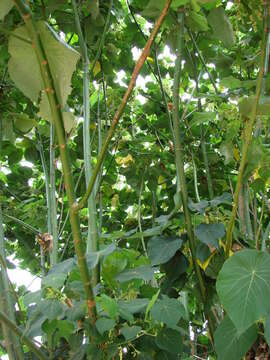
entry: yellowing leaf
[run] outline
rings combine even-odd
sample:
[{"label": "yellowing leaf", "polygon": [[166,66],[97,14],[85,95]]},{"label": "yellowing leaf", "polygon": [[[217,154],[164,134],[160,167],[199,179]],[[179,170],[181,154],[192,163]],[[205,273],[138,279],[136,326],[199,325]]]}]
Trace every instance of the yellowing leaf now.
[{"label": "yellowing leaf", "polygon": [[164,181],[164,177],[161,175],[159,175],[158,179],[158,183],[159,185],[163,183]]},{"label": "yellowing leaf", "polygon": [[100,62],[97,61],[93,70],[93,73],[95,77],[101,70],[101,67]]},{"label": "yellowing leaf", "polygon": [[238,161],[240,160],[240,153],[238,149],[236,148],[234,148],[233,151],[233,155],[235,160]]},{"label": "yellowing leaf", "polygon": [[147,57],[148,62],[152,63],[153,64],[154,63],[154,59],[150,57]]},{"label": "yellowing leaf", "polygon": [[117,194],[115,194],[112,199],[111,202],[111,206],[115,208],[118,206],[119,199],[119,195]]},{"label": "yellowing leaf", "polygon": [[215,255],[215,251],[213,252],[212,252],[210,256],[206,259],[206,261],[202,263],[198,258],[197,261],[197,262],[200,267],[205,271],[209,264],[213,256]]},{"label": "yellowing leaf", "polygon": [[125,157],[120,157],[116,158],[116,162],[118,165],[122,165],[127,166],[130,162],[134,162],[134,160],[131,154],[129,154]]}]

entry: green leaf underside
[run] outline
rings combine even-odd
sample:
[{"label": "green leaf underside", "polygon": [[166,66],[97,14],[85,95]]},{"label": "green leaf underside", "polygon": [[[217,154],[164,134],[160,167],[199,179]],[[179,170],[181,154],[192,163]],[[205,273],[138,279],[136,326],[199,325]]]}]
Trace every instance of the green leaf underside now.
[{"label": "green leaf underside", "polygon": [[225,309],[236,327],[240,333],[246,330],[254,323],[270,312],[270,255],[266,253],[255,250],[251,250],[247,249],[236,253],[225,262],[218,276],[216,286],[219,297]]},{"label": "green leaf underside", "polygon": [[[66,131],[70,131],[71,126],[74,121],[73,115],[64,109],[66,104],[67,98],[71,91],[71,78],[80,57],[79,53],[74,50],[60,39],[56,33],[45,23],[40,20],[37,25],[53,78],[58,100],[62,108]],[[45,91],[39,64],[37,60],[35,52],[32,46],[15,37],[10,37],[8,50],[11,56],[8,64],[10,76],[20,90],[36,104],[41,94],[40,110],[39,115],[48,121],[52,121],[52,116],[47,96]],[[26,26],[15,29],[14,34],[29,40]],[[24,59],[23,63],[20,58]]]},{"label": "green leaf underside", "polygon": [[1,0],[0,5],[0,20],[3,20],[4,18],[12,8],[14,6],[14,2],[11,0]]},{"label": "green leaf underside", "polygon": [[222,223],[219,223],[215,224],[200,224],[196,227],[195,232],[196,237],[203,243],[210,245],[216,248],[220,247],[219,246],[218,240],[224,236],[225,234],[225,228],[223,224]]},{"label": "green leaf underside", "polygon": [[228,18],[225,13],[225,11],[223,7],[219,7],[213,9],[208,16],[207,20],[211,27],[212,27],[214,35],[217,39],[221,40],[226,47],[230,48],[234,45],[235,39],[233,29],[231,24]]},{"label": "green leaf underside", "polygon": [[220,323],[215,332],[214,337],[215,346],[218,356],[218,360],[228,360],[226,359],[235,360],[241,360],[245,355],[255,341],[257,337],[257,329],[255,325],[253,325],[240,335],[234,325],[229,316],[225,316],[224,320]]}]

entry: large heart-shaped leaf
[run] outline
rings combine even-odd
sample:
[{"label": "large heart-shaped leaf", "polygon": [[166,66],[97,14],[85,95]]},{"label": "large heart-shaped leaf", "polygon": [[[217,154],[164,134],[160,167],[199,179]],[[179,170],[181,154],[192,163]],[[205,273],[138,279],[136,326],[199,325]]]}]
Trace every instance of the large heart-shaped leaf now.
[{"label": "large heart-shaped leaf", "polygon": [[216,286],[219,297],[225,309],[240,333],[247,329],[254,323],[270,312],[270,255],[266,253],[254,250],[247,249],[236,253],[225,262],[218,276]]},{"label": "large heart-shaped leaf", "polygon": [[218,360],[241,360],[257,338],[257,329],[255,325],[253,325],[243,333],[239,334],[229,316],[226,316],[216,329],[214,336],[215,346],[218,356]]},{"label": "large heart-shaped leaf", "polygon": [[168,328],[164,328],[166,329],[161,330],[158,334],[155,341],[157,345],[160,349],[168,351],[170,353],[176,354],[180,354],[182,351],[182,338],[181,334],[177,331],[173,329]]},{"label": "large heart-shaped leaf", "polygon": [[178,300],[173,298],[169,298],[166,296],[164,296],[163,299],[157,301],[153,306],[150,312],[153,319],[157,321],[165,323],[168,327],[175,327],[180,319],[180,318],[185,316],[185,310],[183,305]]},{"label": "large heart-shaped leaf", "polygon": [[119,274],[116,278],[119,282],[125,282],[129,281],[133,279],[142,279],[145,281],[151,281],[154,275],[155,269],[150,266],[141,266],[133,269],[129,269],[125,270]]},{"label": "large heart-shaped leaf", "polygon": [[203,243],[210,245],[216,248],[220,247],[219,246],[218,240],[224,236],[225,234],[225,228],[223,224],[222,223],[219,223],[215,224],[200,224],[196,227],[195,232],[196,237]]},{"label": "large heart-shaped leaf", "polygon": [[[40,68],[34,49],[31,44],[21,40],[18,37],[30,40],[25,26],[21,26],[14,31],[15,36],[11,36],[9,42],[9,52],[11,56],[9,63],[9,72],[12,79],[20,90],[33,101],[37,102],[41,94],[40,111],[40,116],[49,121],[52,121],[52,116],[41,73]],[[66,104],[67,98],[71,90],[71,78],[80,57],[79,53],[74,50],[60,39],[56,33],[44,22],[40,21],[37,25],[39,33],[50,68],[53,79],[58,100],[63,112],[63,116],[67,132],[70,130],[70,118],[71,114],[67,113],[64,108]]]},{"label": "large heart-shaped leaf", "polygon": [[154,237],[149,240],[148,245],[148,254],[152,265],[157,265],[165,263],[171,259],[173,257],[177,250],[179,250],[182,244],[182,239],[180,238],[172,238],[174,239],[163,237],[164,236],[160,236],[158,237]]},{"label": "large heart-shaped leaf", "polygon": [[14,2],[11,0],[2,0],[0,3],[0,20],[4,20],[3,19],[5,16],[11,9],[14,5]]},{"label": "large heart-shaped leaf", "polygon": [[233,46],[235,41],[235,39],[233,29],[229,19],[228,18],[223,7],[219,7],[214,9],[213,9],[208,16],[207,20],[211,27],[212,27],[215,37],[222,41],[225,46],[229,48]]}]

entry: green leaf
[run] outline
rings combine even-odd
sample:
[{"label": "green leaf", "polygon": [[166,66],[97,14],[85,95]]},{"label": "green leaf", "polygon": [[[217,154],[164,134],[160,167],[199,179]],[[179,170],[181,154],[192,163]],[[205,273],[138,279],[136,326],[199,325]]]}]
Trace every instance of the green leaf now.
[{"label": "green leaf", "polygon": [[67,274],[63,273],[50,273],[42,279],[42,286],[47,287],[51,287],[55,289],[61,288],[63,286],[67,276]]},{"label": "green leaf", "polygon": [[51,268],[50,269],[48,273],[49,275],[54,274],[63,274],[67,275],[72,271],[76,264],[74,258],[70,258],[58,263]]},{"label": "green leaf", "polygon": [[214,112],[195,112],[193,115],[192,122],[191,120],[190,127],[195,126],[197,126],[201,124],[206,124],[212,121],[216,118],[216,113]]},{"label": "green leaf", "polygon": [[129,281],[133,279],[141,279],[145,281],[151,281],[154,275],[155,271],[155,269],[150,266],[141,266],[133,269],[129,269],[125,270],[119,274],[116,278],[120,283]]},{"label": "green leaf", "polygon": [[173,298],[169,298],[166,296],[164,296],[163,299],[157,301],[153,306],[150,312],[153,320],[164,323],[169,327],[173,327],[177,325],[178,321],[185,315],[185,310],[183,306],[178,300]]},{"label": "green leaf", "polygon": [[207,18],[208,22],[212,28],[215,37],[223,42],[224,46],[228,47],[226,48],[231,48],[234,44],[235,43],[235,39],[233,29],[229,19],[228,18],[223,7],[219,7],[212,10],[211,11]]},{"label": "green leaf", "polygon": [[161,330],[158,334],[155,341],[157,346],[161,349],[169,352],[175,354],[181,354],[183,345],[182,342],[182,338],[181,334],[177,331],[173,329],[168,328],[164,328],[166,329]]},{"label": "green leaf", "polygon": [[218,276],[216,286],[219,297],[225,309],[239,332],[243,332],[258,320],[267,315],[270,311],[270,254],[254,250],[246,249],[235,254],[225,262]]},{"label": "green leaf", "polygon": [[109,331],[113,329],[116,323],[115,322],[113,319],[110,319],[103,317],[101,318],[100,318],[96,321],[96,325],[98,332],[102,335],[105,333],[103,332]]},{"label": "green leaf", "polygon": [[211,207],[215,207],[221,204],[225,204],[230,205],[232,204],[232,195],[229,193],[226,192],[221,195],[217,197],[216,197],[212,200],[210,202]]},{"label": "green leaf", "polygon": [[112,253],[116,250],[116,245],[112,243],[112,244],[109,245],[105,247],[99,251],[95,252],[88,252],[87,257],[86,255],[86,260],[89,267],[91,269],[95,268],[99,262],[102,258],[107,256]]},{"label": "green leaf", "polygon": [[149,257],[153,266],[165,263],[171,259],[175,254],[177,250],[179,250],[183,242],[181,238],[170,238],[162,236],[158,236],[160,237],[154,237],[150,239],[147,245]]},{"label": "green leaf", "polygon": [[222,78],[220,82],[220,85],[224,87],[229,88],[231,90],[233,90],[242,87],[242,81],[238,79],[233,77],[234,76],[230,76],[228,77]]},{"label": "green leaf", "polygon": [[244,332],[240,334],[235,327],[229,316],[225,316],[224,320],[219,324],[214,334],[214,338],[215,346],[219,360],[241,360],[245,355],[255,341],[257,337],[257,330],[255,325],[253,325]]},{"label": "green leaf", "polygon": [[[255,97],[256,96],[251,96],[243,98],[242,98],[239,103],[239,110],[241,114],[247,117],[250,117],[254,105]],[[270,97],[268,96],[264,96],[266,97],[261,97],[257,109],[257,115],[269,115],[270,111]]]},{"label": "green leaf", "polygon": [[202,214],[204,213],[206,208],[209,206],[209,202],[207,200],[203,200],[197,203],[195,203],[191,200],[193,199],[188,199],[188,206],[191,211],[198,212]]},{"label": "green leaf", "polygon": [[142,328],[139,326],[130,326],[126,325],[120,329],[120,334],[122,334],[125,338],[126,340],[130,340],[136,338],[137,334],[141,331]]},{"label": "green leaf", "polygon": [[147,306],[149,302],[149,299],[147,298],[138,298],[140,299],[128,300],[130,301],[119,300],[118,304],[119,308],[120,311],[120,309],[123,311],[128,312],[131,314],[140,313],[138,312],[143,312]]},{"label": "green leaf", "polygon": [[16,114],[16,113],[11,115],[13,119],[15,128],[19,130],[24,133],[26,133],[30,131],[33,127],[37,125],[37,124],[36,120],[31,118],[26,114]]},{"label": "green leaf", "polygon": [[[40,112],[39,115],[50,122],[53,118],[51,112],[47,96],[44,90],[44,86],[40,70],[40,66],[37,60],[35,52],[31,44],[28,44],[14,36],[11,36],[9,42],[9,52],[11,56],[9,63],[9,72],[12,79],[21,91],[34,102],[37,102],[41,94]],[[56,94],[62,109],[64,112],[67,98],[71,90],[71,78],[80,56],[78,53],[60,39],[56,33],[44,22],[40,21],[37,25],[55,85]],[[29,40],[28,32],[25,26],[17,28],[14,32],[14,34]],[[70,115],[63,114],[67,132],[70,130]]]},{"label": "green leaf", "polygon": [[173,0],[171,4],[171,8],[174,10],[176,10],[180,7],[185,5],[189,3],[190,0]]},{"label": "green leaf", "polygon": [[208,26],[207,21],[205,16],[194,11],[191,11],[188,16],[186,20],[187,25],[191,28],[192,31],[206,31],[209,29]]},{"label": "green leaf", "polygon": [[265,339],[267,342],[268,346],[270,346],[270,315],[267,315],[264,322],[264,335]]},{"label": "green leaf", "polygon": [[61,317],[64,313],[65,306],[58,301],[59,300],[49,299],[43,299],[38,305],[38,307],[41,313],[49,319],[52,320]]},{"label": "green leaf", "polygon": [[150,0],[147,5],[141,13],[142,16],[146,17],[155,18],[160,15],[160,13],[165,4],[165,0],[159,0],[158,2],[155,0]]},{"label": "green leaf", "polygon": [[214,224],[200,224],[196,227],[194,232],[196,237],[203,243],[210,245],[216,248],[220,247],[219,246],[218,240],[224,236],[225,234],[225,228],[223,224],[221,223],[218,223]]},{"label": "green leaf", "polygon": [[14,6],[14,2],[11,0],[1,0],[0,5],[0,20],[3,20],[4,18],[12,8]]},{"label": "green leaf", "polygon": [[118,306],[115,300],[105,294],[101,294],[100,298],[98,299],[100,302],[104,311],[108,314],[108,316],[114,319],[117,317],[118,311]]},{"label": "green leaf", "polygon": [[229,164],[234,159],[233,154],[233,143],[223,142],[220,147],[220,149],[219,149],[221,153],[225,158],[225,165]]}]

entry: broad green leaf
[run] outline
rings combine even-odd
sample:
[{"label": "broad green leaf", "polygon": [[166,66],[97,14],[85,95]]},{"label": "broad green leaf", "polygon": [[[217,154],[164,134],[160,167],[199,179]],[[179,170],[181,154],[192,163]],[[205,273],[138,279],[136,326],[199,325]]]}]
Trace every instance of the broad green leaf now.
[{"label": "broad green leaf", "polygon": [[120,334],[122,334],[125,338],[126,340],[130,340],[134,338],[136,338],[137,334],[141,331],[142,328],[139,326],[130,326],[126,325],[120,329]]},{"label": "broad green leaf", "polygon": [[[40,112],[40,116],[49,121],[52,121],[52,116],[47,96],[45,90],[40,70],[40,66],[37,60],[35,52],[31,44],[28,44],[16,37],[11,36],[9,42],[9,52],[11,56],[9,63],[9,72],[12,79],[21,91],[34,102],[38,101],[41,94]],[[71,78],[79,59],[80,55],[68,45],[62,41],[54,31],[45,23],[40,20],[37,25],[55,85],[56,94],[62,109],[65,113],[65,107],[68,96],[71,90]],[[21,26],[14,31],[14,34],[30,40],[25,26]],[[68,115],[63,115],[66,122],[66,130],[70,131],[70,114]]]},{"label": "broad green leaf", "polygon": [[42,279],[42,286],[46,287],[50,287],[55,288],[55,289],[60,288],[63,286],[67,276],[67,274],[63,273],[52,273],[50,274],[49,274]]},{"label": "broad green leaf", "polygon": [[145,281],[149,281],[152,280],[153,277],[155,272],[155,269],[150,266],[141,266],[133,269],[129,269],[125,270],[119,274],[116,278],[119,282],[124,282],[129,281],[133,279],[141,279]]},{"label": "broad green leaf", "polygon": [[193,199],[188,199],[188,206],[191,211],[198,212],[202,214],[204,213],[206,208],[209,206],[209,202],[207,200],[203,200],[197,203],[195,203],[191,200]]},{"label": "broad green leaf", "polygon": [[206,31],[209,29],[208,26],[207,21],[205,16],[194,11],[191,11],[187,17],[186,22],[188,26],[189,27],[190,27],[192,31]]},{"label": "broad green leaf", "polygon": [[255,341],[257,337],[257,330],[255,325],[253,325],[244,332],[239,334],[229,316],[225,316],[224,320],[219,324],[214,334],[214,338],[215,346],[219,360],[241,360],[245,355]]},{"label": "broad green leaf", "polygon": [[177,331],[173,329],[167,328],[165,328],[160,331],[157,336],[155,341],[157,346],[161,349],[169,352],[175,354],[181,354],[183,345],[182,342],[182,338],[181,334]]},{"label": "broad green leaf", "polygon": [[76,264],[74,258],[70,258],[58,263],[51,268],[50,269],[48,275],[55,274],[57,275],[59,273],[68,275],[75,266]]},{"label": "broad green leaf", "polygon": [[215,207],[221,204],[225,204],[230,205],[232,204],[232,195],[230,193],[226,192],[221,195],[217,197],[216,197],[212,200],[210,202],[211,207]]},{"label": "broad green leaf", "polygon": [[166,296],[164,296],[163,299],[157,301],[153,306],[150,312],[153,320],[164,323],[169,327],[173,327],[177,325],[178,321],[185,315],[185,310],[183,306],[178,300],[173,298],[169,298]]},{"label": "broad green leaf", "polygon": [[173,0],[171,4],[171,8],[174,10],[177,10],[178,8],[187,4],[191,1],[189,0]]},{"label": "broad green leaf", "polygon": [[141,13],[142,16],[146,17],[155,18],[160,15],[160,13],[163,8],[165,4],[165,0],[160,0],[158,1],[154,0],[150,0],[147,5]]},{"label": "broad green leaf", "polygon": [[1,0],[0,5],[0,20],[3,20],[4,18],[12,8],[14,6],[14,2],[11,0]]},{"label": "broad green leaf", "polygon": [[196,236],[201,242],[214,247],[217,248],[219,247],[219,242],[217,241],[225,235],[225,228],[223,224],[221,223],[217,223],[215,224],[200,224],[195,228],[195,232],[194,232]]},{"label": "broad green leaf", "polygon": [[223,142],[220,147],[220,149],[219,149],[221,153],[225,158],[225,165],[229,164],[234,159],[233,152],[233,147],[232,143],[224,142]]},{"label": "broad green leaf", "polygon": [[57,300],[51,299],[44,299],[38,304],[38,308],[42,314],[48,318],[48,319],[52,320],[60,317],[64,314],[65,306]]},{"label": "broad green leaf", "polygon": [[254,323],[265,316],[270,312],[270,254],[254,250],[246,249],[235,254],[225,262],[218,276],[216,286],[219,297],[225,309],[240,333],[247,329]]},{"label": "broad green leaf", "polygon": [[228,77],[222,78],[220,82],[220,85],[227,88],[232,89],[230,90],[236,89],[242,87],[242,81],[238,79],[233,77],[234,76],[230,76]]},{"label": "broad green leaf", "polygon": [[115,322],[113,319],[110,319],[103,317],[101,318],[100,318],[96,321],[96,325],[98,332],[102,335],[105,333],[103,332],[109,331],[113,329],[116,323]]},{"label": "broad green leaf", "polygon": [[231,24],[230,21],[226,15],[224,8],[220,6],[220,7],[213,9],[208,16],[207,20],[211,27],[212,27],[213,31],[215,37],[223,42],[224,46],[228,47],[226,48],[230,48],[234,45],[235,39],[233,29]]},{"label": "broad green leaf", "polygon": [[[240,100],[239,105],[239,110],[241,114],[247,117],[250,117],[254,105],[255,97],[256,96],[248,96],[250,97],[243,98]],[[268,96],[264,96],[266,97],[261,97],[257,109],[257,115],[269,115],[270,111],[270,97]]]},{"label": "broad green leaf", "polygon": [[24,305],[28,307],[31,304],[35,304],[40,302],[41,300],[42,293],[41,290],[39,290],[37,291],[28,293],[23,296],[23,301]]},{"label": "broad green leaf", "polygon": [[268,314],[265,319],[264,324],[264,335],[265,339],[267,342],[268,346],[270,346],[270,315]]},{"label": "broad green leaf", "polygon": [[172,238],[161,236],[157,237],[154,237],[149,240],[147,245],[149,257],[153,266],[165,263],[171,259],[173,257],[177,250],[179,250],[183,242],[181,238]]},{"label": "broad green leaf", "polygon": [[36,120],[31,118],[26,114],[14,114],[10,115],[12,116],[14,123],[15,128],[19,130],[24,133],[26,133],[30,131],[33,127],[37,125],[37,124]]},{"label": "broad green leaf", "polygon": [[198,126],[198,125],[206,123],[206,124],[210,122],[208,121],[213,121],[216,117],[216,113],[212,112],[195,112],[193,115],[192,122],[191,120],[190,127],[194,126]]},{"label": "broad green leaf", "polygon": [[117,316],[118,310],[118,306],[115,300],[105,294],[102,294],[98,300],[99,300],[102,306],[103,310],[107,313],[109,317],[115,319]]},{"label": "broad green leaf", "polygon": [[91,269],[97,266],[97,265],[102,258],[107,256],[114,252],[116,249],[116,245],[112,243],[112,244],[109,245],[104,247],[104,248],[99,251],[95,252],[89,252],[86,257],[87,263],[90,269]]},{"label": "broad green leaf", "polygon": [[147,306],[149,302],[149,299],[145,298],[138,298],[140,299],[128,300],[130,301],[119,300],[118,304],[119,308],[120,311],[120,309],[123,311],[129,312],[131,314],[139,313],[140,312],[144,312],[144,311]]}]

